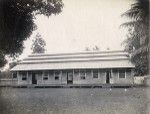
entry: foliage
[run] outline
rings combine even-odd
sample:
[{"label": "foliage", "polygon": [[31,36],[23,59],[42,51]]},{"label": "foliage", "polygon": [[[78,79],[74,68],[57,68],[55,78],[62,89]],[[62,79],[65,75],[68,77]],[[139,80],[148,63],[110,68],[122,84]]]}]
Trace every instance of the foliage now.
[{"label": "foliage", "polygon": [[57,14],[61,12],[63,5],[62,1],[60,0],[17,0],[0,0],[0,43],[0,56],[2,56],[0,59],[0,67],[1,67],[6,63],[5,56],[5,55],[9,55],[15,57],[22,53],[24,47],[23,46],[23,41],[30,37],[30,36],[32,33],[32,31],[36,29],[36,26],[34,22],[35,15],[40,14],[42,14],[49,17],[52,14]]},{"label": "foliage", "polygon": [[11,79],[12,77],[10,70],[7,70],[0,72],[0,79],[5,79],[6,78]]},{"label": "foliage", "polygon": [[99,51],[99,47],[95,45],[95,48],[94,46],[93,51]]},{"label": "foliage", "polygon": [[14,61],[10,63],[9,64],[9,69],[11,69],[18,64],[19,64],[20,60],[16,60],[18,61]]},{"label": "foliage", "polygon": [[38,33],[35,38],[35,40],[33,40],[32,48],[31,46],[32,51],[33,55],[35,53],[45,53],[45,49],[46,43],[44,39],[43,39],[39,33]]},{"label": "foliage", "polygon": [[90,47],[86,47],[85,50],[86,51],[99,51],[100,49],[96,44],[91,50]]},{"label": "foliage", "polygon": [[126,27],[128,28],[128,32],[127,39],[123,42],[125,45],[125,50],[129,52],[131,55],[131,61],[135,64],[136,68],[135,67],[136,75],[143,75],[148,74],[149,66],[149,31],[149,1],[147,0],[136,0],[136,3],[132,4],[130,9],[121,16],[125,17],[124,16],[129,18],[130,20],[131,21],[122,24],[121,26]]},{"label": "foliage", "polygon": [[91,48],[87,47],[86,46],[85,51],[90,51],[90,49]]},{"label": "foliage", "polygon": [[5,58],[5,55],[4,54],[0,52],[0,68],[4,66],[7,62]]}]

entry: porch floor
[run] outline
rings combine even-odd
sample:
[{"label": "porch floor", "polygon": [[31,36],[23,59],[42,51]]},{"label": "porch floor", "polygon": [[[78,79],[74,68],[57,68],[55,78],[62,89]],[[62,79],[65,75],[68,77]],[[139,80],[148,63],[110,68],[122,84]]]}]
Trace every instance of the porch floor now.
[{"label": "porch floor", "polygon": [[44,85],[46,84],[40,85],[33,84],[31,85],[17,85],[13,87],[24,88],[129,88],[134,86],[131,84],[48,84]]}]

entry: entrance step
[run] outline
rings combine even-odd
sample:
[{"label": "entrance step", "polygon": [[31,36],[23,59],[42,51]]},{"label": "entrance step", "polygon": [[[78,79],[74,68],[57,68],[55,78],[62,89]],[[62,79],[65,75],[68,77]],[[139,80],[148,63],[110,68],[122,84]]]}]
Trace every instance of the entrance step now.
[{"label": "entrance step", "polygon": [[111,88],[112,85],[108,84],[104,84],[103,86],[102,84],[102,88]]},{"label": "entrance step", "polygon": [[27,88],[35,88],[35,85],[27,85]]}]

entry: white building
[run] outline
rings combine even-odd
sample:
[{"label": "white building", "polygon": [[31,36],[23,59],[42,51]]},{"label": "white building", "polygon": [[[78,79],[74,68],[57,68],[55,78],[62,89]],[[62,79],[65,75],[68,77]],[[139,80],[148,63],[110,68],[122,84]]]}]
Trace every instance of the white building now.
[{"label": "white building", "polygon": [[127,52],[121,51],[102,51],[100,52],[89,52],[71,53],[49,54],[34,54],[30,55],[21,62],[18,65],[11,69],[11,72],[12,70],[14,76],[17,76],[18,80],[18,85],[24,85],[35,84],[40,85],[63,84],[116,84],[133,84],[133,72],[134,66],[130,61],[130,59]]}]

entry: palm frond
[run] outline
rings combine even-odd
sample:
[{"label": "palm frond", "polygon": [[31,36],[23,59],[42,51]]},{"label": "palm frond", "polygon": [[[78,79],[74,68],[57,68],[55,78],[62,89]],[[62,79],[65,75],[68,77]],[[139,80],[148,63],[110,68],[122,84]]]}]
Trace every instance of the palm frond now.
[{"label": "palm frond", "polygon": [[147,18],[149,14],[149,1],[147,0],[137,0],[137,2],[131,5],[131,8],[120,16],[125,17],[123,16],[128,17],[131,19],[140,20],[145,20],[145,18]]},{"label": "palm frond", "polygon": [[135,27],[136,25],[140,25],[142,21],[128,21],[130,22],[126,22],[120,25],[120,27]]},{"label": "palm frond", "polygon": [[138,9],[131,9],[121,15],[121,17],[125,17],[123,16],[127,17],[131,19],[135,19],[136,20],[140,18],[141,17],[140,14],[140,10]]},{"label": "palm frond", "polygon": [[147,56],[148,56],[149,49],[148,45],[144,45],[142,46],[138,49],[133,52],[132,55],[132,59],[133,59],[137,56],[144,56],[142,55]]}]

